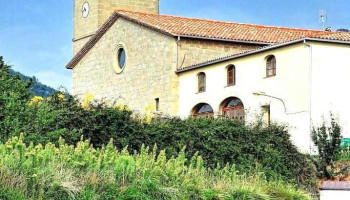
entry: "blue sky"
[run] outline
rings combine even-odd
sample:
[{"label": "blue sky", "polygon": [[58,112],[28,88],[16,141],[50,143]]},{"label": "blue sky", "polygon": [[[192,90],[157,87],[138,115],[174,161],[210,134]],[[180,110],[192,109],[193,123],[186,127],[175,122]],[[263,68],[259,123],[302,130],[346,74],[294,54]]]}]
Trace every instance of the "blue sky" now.
[{"label": "blue sky", "polygon": [[[65,64],[69,61],[72,56],[73,12],[73,0],[0,0],[0,6],[1,10],[0,15],[0,56],[4,57],[7,63],[13,65],[15,70],[19,71],[27,75],[36,76],[42,82],[55,88],[63,86],[71,90],[72,82],[71,75],[71,71],[65,69]],[[328,18],[327,26],[331,26],[333,30],[340,28],[346,28],[350,29],[350,0],[344,0],[234,0],[160,0],[160,10],[161,14],[174,15],[246,23],[270,25],[314,29],[321,29],[322,25],[318,21],[318,13],[320,9],[327,10]]]}]

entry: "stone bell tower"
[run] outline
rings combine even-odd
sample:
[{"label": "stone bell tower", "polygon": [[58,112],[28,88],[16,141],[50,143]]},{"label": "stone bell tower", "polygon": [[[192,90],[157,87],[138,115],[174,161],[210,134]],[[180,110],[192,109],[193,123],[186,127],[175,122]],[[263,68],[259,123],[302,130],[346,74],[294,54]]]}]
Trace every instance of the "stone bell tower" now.
[{"label": "stone bell tower", "polygon": [[107,20],[111,16],[115,10],[124,10],[140,12],[147,13],[159,14],[159,0],[74,0],[74,35],[73,39],[74,51],[74,56],[83,46]]}]

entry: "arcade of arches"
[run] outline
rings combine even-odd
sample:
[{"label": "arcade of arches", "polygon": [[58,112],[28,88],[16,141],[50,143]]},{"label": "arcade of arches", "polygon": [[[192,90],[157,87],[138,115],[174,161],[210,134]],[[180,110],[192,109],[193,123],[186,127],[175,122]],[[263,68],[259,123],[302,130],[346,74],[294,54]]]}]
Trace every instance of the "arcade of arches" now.
[{"label": "arcade of arches", "polygon": [[[226,118],[237,119],[241,121],[245,121],[245,116],[244,105],[242,101],[239,98],[235,97],[230,97],[226,99],[220,104],[220,113],[219,115]],[[214,113],[213,109],[209,104],[205,103],[200,103],[195,106],[192,110],[192,116],[195,117],[213,117]]]}]

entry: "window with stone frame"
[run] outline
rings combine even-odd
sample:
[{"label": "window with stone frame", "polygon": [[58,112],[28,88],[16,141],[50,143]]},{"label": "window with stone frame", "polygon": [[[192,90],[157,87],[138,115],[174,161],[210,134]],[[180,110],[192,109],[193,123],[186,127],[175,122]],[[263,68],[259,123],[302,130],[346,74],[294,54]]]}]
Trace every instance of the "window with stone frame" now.
[{"label": "window with stone frame", "polygon": [[124,48],[120,48],[118,51],[118,62],[119,68],[123,69],[125,67],[126,59],[126,54]]}]

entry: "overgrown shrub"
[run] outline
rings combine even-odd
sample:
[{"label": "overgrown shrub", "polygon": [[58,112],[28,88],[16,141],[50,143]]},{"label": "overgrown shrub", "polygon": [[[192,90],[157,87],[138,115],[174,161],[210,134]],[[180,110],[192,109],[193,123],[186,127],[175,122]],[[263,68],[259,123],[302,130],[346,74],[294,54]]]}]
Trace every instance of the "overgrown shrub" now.
[{"label": "overgrown shrub", "polygon": [[68,94],[56,93],[45,99],[37,97],[30,100],[28,90],[29,84],[9,75],[8,71],[2,70],[0,86],[2,91],[0,98],[5,100],[0,115],[0,140],[4,142],[11,137],[24,134],[26,144],[46,144],[50,142],[57,145],[61,136],[69,145],[75,145],[81,138],[90,139],[91,144],[95,147],[102,147],[112,138],[114,146],[120,149],[127,145],[129,151],[140,151],[142,144],[152,146],[156,144],[165,151],[167,156],[175,155],[186,145],[188,158],[197,152],[203,156],[204,162],[207,166],[214,168],[218,165],[224,166],[228,163],[235,164],[240,173],[256,171],[263,171],[269,179],[281,178],[285,180],[309,185],[313,183],[315,173],[306,156],[298,152],[295,146],[291,143],[287,128],[279,125],[273,125],[267,128],[245,125],[237,121],[214,119],[173,119],[147,124],[133,118],[133,113],[125,107],[110,107],[103,103],[90,101],[81,103]]},{"label": "overgrown shrub", "polygon": [[22,81],[18,75],[14,76],[10,74],[10,66],[5,64],[2,57],[0,55],[0,134],[0,141],[3,141],[10,137],[11,134],[15,133],[19,133],[24,130],[22,128],[27,118],[26,114],[28,113],[26,109],[27,108],[26,104],[28,103],[30,96],[30,90],[29,90],[32,85],[30,81],[26,82]]},{"label": "overgrown shrub", "polygon": [[7,199],[57,199],[61,200],[76,199],[198,199],[260,199],[264,200],[277,199],[291,199],[306,200],[311,198],[305,193],[282,181],[267,181],[262,173],[241,175],[237,173],[234,165],[227,165],[222,168],[209,169],[203,166],[203,159],[197,153],[187,163],[184,150],[168,160],[165,155],[165,151],[157,152],[155,147],[151,153],[148,148],[142,147],[140,152],[130,155],[126,149],[119,151],[113,146],[113,141],[101,149],[92,148],[88,141],[77,143],[76,147],[66,145],[61,139],[58,147],[50,143],[36,146],[31,145],[26,146],[22,139],[16,137],[4,144],[0,144],[0,197]]},{"label": "overgrown shrub", "polygon": [[44,99],[39,102],[31,104],[29,107],[31,119],[35,119],[27,123],[26,132],[27,141],[31,141],[37,143],[44,143],[51,142],[57,144],[59,137],[63,137],[69,144],[74,144],[79,141],[80,137],[89,138],[95,147],[100,147],[107,144],[110,139],[114,139],[115,146],[121,148],[124,146],[129,145],[130,149],[139,149],[144,141],[144,133],[142,135],[143,125],[131,117],[132,112],[123,108],[115,108],[106,106],[104,103],[92,102],[89,109],[84,109],[76,99],[68,95],[63,95],[59,93],[56,93],[48,99]]},{"label": "overgrown shrub", "polygon": [[190,118],[185,120],[177,119],[168,120],[164,122],[160,122],[152,123],[144,129],[149,139],[148,144],[156,143],[161,149],[165,149],[168,155],[173,155],[180,150],[182,146],[187,146],[188,156],[198,151],[202,155],[205,162],[209,167],[214,167],[218,164],[223,167],[226,163],[232,163],[236,164],[237,169],[241,171],[250,171],[258,168],[264,171],[267,176],[275,178],[281,176],[286,180],[291,180],[308,185],[313,185],[315,182],[315,169],[308,157],[298,152],[297,148],[291,142],[287,127],[274,124],[266,128],[259,126],[251,126],[242,124],[238,121],[200,118],[200,119]]},{"label": "overgrown shrub", "polygon": [[342,137],[341,132],[341,127],[337,122],[332,114],[330,116],[330,125],[327,125],[324,120],[320,127],[314,127],[312,133],[312,140],[317,148],[318,152],[318,160],[317,165],[319,169],[320,175],[322,177],[331,178],[332,176],[331,170],[332,172],[334,162],[339,154],[341,149],[341,141]]},{"label": "overgrown shrub", "polygon": [[163,121],[146,124],[133,119],[131,110],[121,108],[112,108],[100,103],[92,103],[88,109],[83,109],[80,104],[74,98],[62,99],[59,94],[54,94],[51,99],[43,100],[30,106],[31,119],[37,119],[29,122],[25,133],[27,142],[44,143],[51,142],[57,144],[59,137],[63,137],[69,144],[75,144],[81,137],[89,139],[94,147],[100,147],[107,144],[112,137],[115,147],[122,148],[127,145],[130,151],[139,150],[142,144],[150,146],[157,144],[161,149],[165,149],[168,156],[176,155],[181,150],[183,146],[187,146],[187,157],[200,152],[207,166],[214,168],[218,165],[223,166],[227,163],[234,163],[239,171],[246,172],[258,169],[264,171],[268,178],[274,178],[281,177],[285,180],[311,185],[314,183],[315,172],[311,164],[306,156],[298,152],[296,147],[291,142],[287,127],[279,125],[273,125],[267,128],[245,125],[237,121],[216,119],[192,118],[184,120],[176,118]]}]

